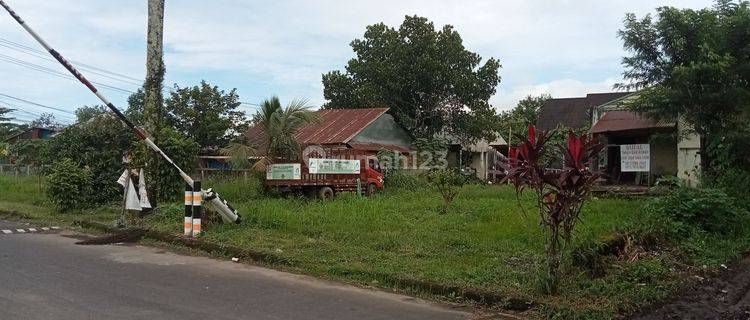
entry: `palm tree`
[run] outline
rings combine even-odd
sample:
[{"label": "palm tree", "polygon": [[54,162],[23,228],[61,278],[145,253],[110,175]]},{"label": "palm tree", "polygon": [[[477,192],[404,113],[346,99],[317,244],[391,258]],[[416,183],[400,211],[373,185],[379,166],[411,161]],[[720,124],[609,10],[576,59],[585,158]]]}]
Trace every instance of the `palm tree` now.
[{"label": "palm tree", "polygon": [[[273,163],[275,159],[294,161],[300,158],[301,148],[295,137],[296,132],[302,124],[313,123],[319,123],[321,120],[320,116],[313,112],[305,99],[294,99],[284,108],[276,95],[263,101],[258,112],[255,116],[255,123],[264,129],[265,135],[266,155],[262,157],[252,167],[258,170],[264,170],[267,165]],[[222,150],[222,153],[230,155],[230,160],[236,168],[239,164],[245,164],[240,158],[246,159],[250,155],[254,154],[255,150],[243,142],[235,142]],[[234,163],[234,158],[239,163]]]},{"label": "palm tree", "polygon": [[282,108],[278,97],[274,97],[264,101],[261,105],[259,124],[263,126],[266,134],[267,156],[271,159],[281,158],[287,160],[298,160],[301,152],[299,143],[295,140],[295,135],[300,126],[307,123],[317,123],[321,121],[320,116],[310,110],[306,100],[302,99],[293,99],[287,106]]}]

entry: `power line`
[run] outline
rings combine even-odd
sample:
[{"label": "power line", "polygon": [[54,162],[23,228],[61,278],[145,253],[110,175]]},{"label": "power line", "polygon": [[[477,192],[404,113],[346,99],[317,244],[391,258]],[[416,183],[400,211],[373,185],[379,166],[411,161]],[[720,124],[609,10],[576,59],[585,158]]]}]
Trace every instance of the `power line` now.
[{"label": "power line", "polygon": [[[43,66],[22,60],[6,55],[0,53],[0,61],[4,61],[13,64],[27,68],[44,73],[62,78],[73,80],[77,80],[74,77]],[[122,93],[128,94],[132,94],[135,92],[130,90],[109,85],[94,81],[90,81],[104,88],[108,89]]]},{"label": "power line", "polygon": [[68,110],[60,109],[61,108],[52,107],[38,103],[20,98],[2,93],[0,93],[0,96],[3,96],[11,99],[29,104],[48,109],[68,114],[75,115],[75,113]]},{"label": "power line", "polygon": [[[0,45],[14,50],[35,56],[42,59],[54,62],[58,62],[57,61],[46,56],[47,52],[34,48],[15,42],[2,38],[0,38]],[[108,74],[112,76],[118,77],[129,80],[137,82],[139,86],[144,80],[133,77],[101,68],[83,63],[75,61],[69,61],[73,64],[84,70],[88,69],[89,73],[93,70]]]}]

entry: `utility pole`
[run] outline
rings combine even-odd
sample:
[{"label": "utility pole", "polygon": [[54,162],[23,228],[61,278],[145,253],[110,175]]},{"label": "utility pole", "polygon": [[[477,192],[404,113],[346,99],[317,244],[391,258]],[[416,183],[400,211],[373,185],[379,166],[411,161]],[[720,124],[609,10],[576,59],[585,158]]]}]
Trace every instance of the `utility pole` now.
[{"label": "utility pole", "polygon": [[[162,92],[165,70],[163,58],[163,42],[164,0],[148,0],[148,8],[147,47],[147,57],[146,65],[147,69],[146,80],[144,87],[145,94],[143,116],[144,122],[143,124],[146,131],[154,135],[153,139],[154,143],[158,143],[164,119],[163,100],[164,100]],[[160,168],[163,164],[158,155],[145,150],[147,170],[148,174],[151,178],[147,188],[151,191],[152,198],[151,201],[153,209],[157,206],[156,201],[160,196],[159,189],[154,185],[160,182],[159,176]]]}]

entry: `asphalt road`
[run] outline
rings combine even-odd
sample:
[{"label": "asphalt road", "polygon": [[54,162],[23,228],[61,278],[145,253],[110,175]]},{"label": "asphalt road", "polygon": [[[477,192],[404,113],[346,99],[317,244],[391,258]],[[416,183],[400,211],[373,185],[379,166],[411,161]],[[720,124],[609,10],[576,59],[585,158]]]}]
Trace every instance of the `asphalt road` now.
[{"label": "asphalt road", "polygon": [[[471,314],[414,298],[344,285],[258,267],[200,257],[180,255],[153,248],[121,245],[91,246],[74,245],[76,240],[59,234],[27,233],[23,234],[0,234],[0,319],[254,319],[470,319]],[[0,229],[20,227],[20,224],[0,221]]]}]

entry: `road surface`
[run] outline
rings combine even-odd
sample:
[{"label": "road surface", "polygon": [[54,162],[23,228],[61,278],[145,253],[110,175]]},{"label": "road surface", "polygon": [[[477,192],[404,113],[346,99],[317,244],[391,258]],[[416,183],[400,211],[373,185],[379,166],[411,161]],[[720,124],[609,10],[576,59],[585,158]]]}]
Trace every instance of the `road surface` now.
[{"label": "road surface", "polygon": [[[201,257],[179,255],[158,249],[134,245],[81,246],[73,244],[78,240],[50,232],[0,233],[0,319],[256,319],[464,319],[473,317],[470,313],[409,297],[348,286],[258,267]],[[37,227],[0,220],[0,230],[15,230],[21,228]]]}]

